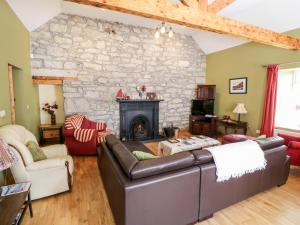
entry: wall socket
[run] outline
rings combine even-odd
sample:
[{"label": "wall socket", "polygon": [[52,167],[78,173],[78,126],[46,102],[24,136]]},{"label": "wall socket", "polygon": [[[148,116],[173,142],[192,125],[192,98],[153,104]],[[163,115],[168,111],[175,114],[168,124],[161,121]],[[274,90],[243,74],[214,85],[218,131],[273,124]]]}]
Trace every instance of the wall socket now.
[{"label": "wall socket", "polygon": [[2,118],[6,116],[6,112],[7,111],[3,110],[1,111],[0,112],[0,118]]},{"label": "wall socket", "polygon": [[256,130],[256,134],[260,134],[261,133],[260,130]]}]

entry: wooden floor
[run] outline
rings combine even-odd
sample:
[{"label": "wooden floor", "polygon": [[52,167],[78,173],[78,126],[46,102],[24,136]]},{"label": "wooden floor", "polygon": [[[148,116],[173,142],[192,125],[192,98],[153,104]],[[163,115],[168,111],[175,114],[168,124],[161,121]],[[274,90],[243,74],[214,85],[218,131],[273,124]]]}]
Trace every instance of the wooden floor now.
[{"label": "wooden floor", "polygon": [[[30,218],[28,212],[27,213],[22,224],[27,225],[77,225],[81,224],[98,225],[114,225],[113,218],[98,170],[96,157],[74,157],[75,167],[75,173],[74,184],[72,192],[65,193],[33,202],[34,218]],[[278,225],[300,225],[300,168],[292,168],[290,176],[287,184],[279,188],[276,187],[268,191],[264,192],[214,214],[214,217],[196,225]]]}]

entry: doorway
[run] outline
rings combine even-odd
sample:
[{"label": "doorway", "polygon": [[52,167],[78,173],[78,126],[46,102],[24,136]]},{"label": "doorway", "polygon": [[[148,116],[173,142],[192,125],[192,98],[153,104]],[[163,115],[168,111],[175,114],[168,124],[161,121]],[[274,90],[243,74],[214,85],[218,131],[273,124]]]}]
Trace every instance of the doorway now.
[{"label": "doorway", "polygon": [[9,88],[10,94],[10,108],[11,120],[11,124],[18,124],[19,119],[20,117],[21,109],[22,105],[21,107],[22,92],[21,94],[22,86],[22,70],[17,67],[13,65],[9,64],[8,67]]}]

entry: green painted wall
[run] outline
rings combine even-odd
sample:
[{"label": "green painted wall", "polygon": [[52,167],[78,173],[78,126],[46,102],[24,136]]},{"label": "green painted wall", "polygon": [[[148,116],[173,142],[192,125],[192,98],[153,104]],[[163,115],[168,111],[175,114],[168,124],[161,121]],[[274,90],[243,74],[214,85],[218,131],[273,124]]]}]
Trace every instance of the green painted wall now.
[{"label": "green painted wall", "polygon": [[[266,69],[261,65],[299,61],[300,61],[300,51],[295,51],[287,50],[254,43],[248,43],[243,45],[211,54],[207,55],[207,84],[217,84],[217,97],[215,107],[216,107],[215,112],[218,115],[229,115],[233,118],[238,118],[232,112],[237,102],[245,103],[248,114],[241,116],[241,120],[249,122],[249,134],[254,135],[256,130],[260,128],[265,91],[266,75]],[[229,79],[236,77],[248,77],[248,94],[229,94]],[[300,38],[300,29],[299,29],[286,33],[292,36]]]},{"label": "green painted wall", "polygon": [[0,119],[0,126],[11,123],[10,112],[10,102],[8,76],[8,64],[12,64],[20,70],[14,70],[14,79],[16,96],[17,112],[17,123],[23,125],[31,131],[38,137],[39,114],[38,97],[38,88],[32,85],[30,58],[30,44],[29,33],[24,26],[11,9],[5,0],[0,1],[0,76],[0,110],[6,110],[6,117]]}]

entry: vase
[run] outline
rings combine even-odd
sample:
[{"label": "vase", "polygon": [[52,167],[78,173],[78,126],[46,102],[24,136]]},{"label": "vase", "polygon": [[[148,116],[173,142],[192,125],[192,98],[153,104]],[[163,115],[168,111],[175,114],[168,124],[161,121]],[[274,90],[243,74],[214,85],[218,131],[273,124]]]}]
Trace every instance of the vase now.
[{"label": "vase", "polygon": [[55,114],[51,114],[51,125],[56,125],[56,118]]}]

